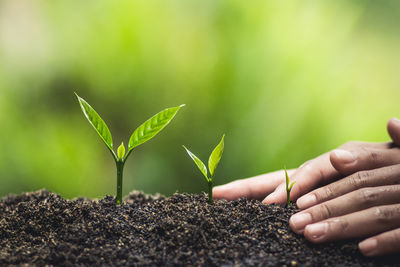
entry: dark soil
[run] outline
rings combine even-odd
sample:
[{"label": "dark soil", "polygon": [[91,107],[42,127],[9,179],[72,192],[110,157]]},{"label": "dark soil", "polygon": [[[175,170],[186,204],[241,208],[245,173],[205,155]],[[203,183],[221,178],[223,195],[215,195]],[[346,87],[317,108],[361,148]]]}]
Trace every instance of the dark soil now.
[{"label": "dark soil", "polygon": [[114,204],[114,197],[108,196],[100,200],[82,199],[66,200],[53,193],[44,190],[17,196],[11,195],[0,200],[0,265],[54,265],[58,266],[93,265],[180,266],[346,266],[362,265],[369,266],[400,265],[400,255],[375,259],[364,258],[358,251],[356,240],[341,243],[314,245],[306,241],[302,236],[294,234],[288,226],[288,218],[296,211],[296,207],[266,206],[257,201],[242,199],[230,202],[217,200],[214,205],[208,205],[206,195],[176,194],[168,198],[158,196],[154,197],[136,192],[130,194],[121,205]]}]

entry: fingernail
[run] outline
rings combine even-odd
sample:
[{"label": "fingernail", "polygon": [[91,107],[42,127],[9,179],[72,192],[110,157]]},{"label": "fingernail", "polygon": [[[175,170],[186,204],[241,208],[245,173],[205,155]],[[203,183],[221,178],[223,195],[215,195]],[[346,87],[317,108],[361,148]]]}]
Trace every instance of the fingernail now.
[{"label": "fingernail", "polygon": [[301,214],[297,214],[293,215],[290,219],[290,222],[294,229],[296,233],[301,233],[304,228],[304,227],[312,222],[312,219],[311,214],[307,213],[299,213]]},{"label": "fingernail", "polygon": [[317,223],[315,224],[307,225],[306,227],[306,231],[309,232],[310,235],[312,239],[318,239],[325,235],[327,231],[328,227],[328,224],[326,223]]},{"label": "fingernail", "polygon": [[261,202],[264,204],[272,204],[274,201],[275,203],[276,193],[274,192],[270,194]]},{"label": "fingernail", "polygon": [[296,203],[297,205],[300,209],[304,209],[312,206],[316,204],[317,202],[316,196],[313,194],[308,194],[310,195],[306,195],[299,198]]},{"label": "fingernail", "polygon": [[353,153],[349,152],[350,151],[339,149],[337,149],[332,152],[344,163],[351,163],[355,161],[356,159],[356,158]]},{"label": "fingernail", "polygon": [[374,238],[369,238],[371,239],[367,239],[359,243],[359,248],[362,253],[367,256],[372,256],[377,247],[377,240]]}]

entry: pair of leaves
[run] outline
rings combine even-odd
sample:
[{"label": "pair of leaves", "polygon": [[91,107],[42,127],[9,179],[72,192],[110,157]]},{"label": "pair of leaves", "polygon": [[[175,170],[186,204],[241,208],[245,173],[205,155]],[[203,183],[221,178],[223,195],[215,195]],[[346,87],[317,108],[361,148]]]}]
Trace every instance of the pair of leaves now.
[{"label": "pair of leaves", "polygon": [[223,153],[224,149],[224,139],[225,135],[224,134],[220,142],[215,148],[212,152],[209,158],[208,165],[209,170],[210,174],[210,177],[208,177],[207,168],[203,162],[196,156],[184,146],[183,146],[189,155],[195,163],[204,176],[207,181],[208,182],[212,182],[214,177],[215,171],[219,163]]},{"label": "pair of leaves", "polygon": [[289,192],[290,192],[295,183],[295,181],[293,181],[290,185],[290,182],[288,174],[286,168],[283,170],[285,170],[286,182],[286,191]]},{"label": "pair of leaves", "polygon": [[99,115],[84,99],[80,97],[76,94],[82,110],[85,116],[89,122],[93,127],[102,139],[113,155],[116,160],[120,159],[125,161],[132,149],[146,142],[152,138],[160,132],[163,128],[169,124],[181,107],[185,106],[183,105],[165,109],[155,115],[149,119],[141,125],[135,130],[130,138],[128,146],[128,152],[124,160],[125,148],[123,142],[119,148],[118,147],[117,156],[113,150],[113,145],[112,136],[109,129],[105,123]]}]

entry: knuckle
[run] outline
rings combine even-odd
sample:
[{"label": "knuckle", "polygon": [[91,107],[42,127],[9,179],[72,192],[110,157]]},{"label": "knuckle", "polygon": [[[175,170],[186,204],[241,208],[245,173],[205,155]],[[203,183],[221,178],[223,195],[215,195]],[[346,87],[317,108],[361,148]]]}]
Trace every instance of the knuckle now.
[{"label": "knuckle", "polygon": [[375,150],[364,148],[362,148],[362,149],[365,154],[367,159],[374,163],[379,162],[379,157],[380,159],[379,152],[378,154]]},{"label": "knuckle", "polygon": [[366,186],[369,178],[370,176],[370,172],[368,171],[360,171],[348,177],[347,181],[349,185],[353,188],[360,188]]},{"label": "knuckle", "polygon": [[332,185],[328,185],[327,187],[326,185],[325,192],[326,198],[331,199],[335,197],[334,190],[332,190]]},{"label": "knuckle", "polygon": [[320,202],[328,200],[335,198],[335,194],[334,193],[335,191],[332,185],[331,184],[321,188],[320,188],[314,191],[314,194],[318,202]]},{"label": "knuckle", "polygon": [[344,233],[347,231],[348,231],[349,226],[349,222],[346,220],[338,218],[337,218],[330,221],[328,221],[329,228],[331,232]]},{"label": "knuckle", "polygon": [[400,207],[398,206],[395,207],[391,206],[380,206],[374,208],[374,212],[375,218],[378,223],[382,225],[387,225],[392,223],[393,219],[399,215],[400,213]]},{"label": "knuckle", "polygon": [[332,208],[328,205],[324,203],[322,203],[321,205],[320,203],[319,209],[319,213],[323,215],[321,216],[324,218],[331,218],[333,216],[333,212]]},{"label": "knuckle", "polygon": [[385,174],[386,178],[390,181],[391,184],[400,184],[400,164],[395,164],[397,165],[393,165],[385,167]]},{"label": "knuckle", "polygon": [[358,197],[363,204],[371,205],[375,203],[379,199],[381,191],[377,190],[373,188],[365,188],[357,191],[359,195]]}]

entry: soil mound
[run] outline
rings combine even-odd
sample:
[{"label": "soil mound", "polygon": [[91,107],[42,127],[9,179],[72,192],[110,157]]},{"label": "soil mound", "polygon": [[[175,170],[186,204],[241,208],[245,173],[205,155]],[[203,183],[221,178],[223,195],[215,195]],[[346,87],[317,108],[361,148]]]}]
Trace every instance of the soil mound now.
[{"label": "soil mound", "polygon": [[61,265],[66,266],[89,265],[180,266],[348,266],[360,265],[365,266],[394,266],[400,264],[400,256],[395,256],[373,259],[365,258],[358,252],[356,240],[330,244],[314,245],[305,240],[302,236],[294,234],[288,226],[288,218],[297,211],[294,205],[287,208],[275,205],[267,206],[258,201],[242,199],[234,201],[216,201],[214,205],[208,204],[206,195],[177,194],[167,198],[162,196],[151,196],[138,192],[131,193],[124,201],[122,205],[115,204],[114,197],[108,196],[100,200],[94,200],[82,198],[68,200],[45,190],[35,192],[6,196],[0,200],[0,265]]}]

